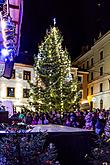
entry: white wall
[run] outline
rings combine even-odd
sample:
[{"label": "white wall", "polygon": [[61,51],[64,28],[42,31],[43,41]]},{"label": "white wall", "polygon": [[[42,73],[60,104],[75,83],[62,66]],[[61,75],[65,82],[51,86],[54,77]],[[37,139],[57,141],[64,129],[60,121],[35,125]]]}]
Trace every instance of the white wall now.
[{"label": "white wall", "polygon": [[[17,63],[14,65],[15,73],[16,71],[15,75],[15,79],[9,79],[9,80],[5,78],[1,77],[0,80],[0,100],[7,101],[5,100],[11,101],[13,102],[15,106],[17,106],[27,104],[27,98],[23,98],[23,88],[27,88],[28,89],[30,88],[28,83],[27,80],[23,80],[23,70],[27,71],[31,71],[31,80],[33,80],[34,76],[34,74],[33,67],[28,65],[22,64],[17,64]],[[13,97],[7,97],[7,87],[11,87],[15,88],[15,97],[11,98]],[[22,77],[19,77],[19,73],[20,75]],[[0,64],[0,66],[2,65],[4,64]]]}]

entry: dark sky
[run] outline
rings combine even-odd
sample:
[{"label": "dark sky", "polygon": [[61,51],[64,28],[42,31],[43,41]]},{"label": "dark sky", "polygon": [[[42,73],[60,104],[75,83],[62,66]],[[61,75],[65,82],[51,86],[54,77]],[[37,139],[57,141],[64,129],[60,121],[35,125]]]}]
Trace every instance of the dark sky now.
[{"label": "dark sky", "polygon": [[[26,59],[27,63],[32,63],[32,56],[35,52],[37,55],[37,46],[41,41],[45,35],[46,31],[49,27],[49,26],[53,24],[52,20],[55,16],[57,21],[57,26],[58,26],[61,32],[64,37],[64,42],[71,56],[72,60],[79,55],[81,51],[81,47],[89,44],[89,45],[93,44],[93,38],[96,37],[97,39],[97,35],[99,31],[102,31],[102,35],[110,29],[110,0],[56,0],[24,0],[24,7],[23,20],[21,34],[21,45],[19,59],[27,58]],[[27,51],[30,53],[21,53],[25,51]]]}]

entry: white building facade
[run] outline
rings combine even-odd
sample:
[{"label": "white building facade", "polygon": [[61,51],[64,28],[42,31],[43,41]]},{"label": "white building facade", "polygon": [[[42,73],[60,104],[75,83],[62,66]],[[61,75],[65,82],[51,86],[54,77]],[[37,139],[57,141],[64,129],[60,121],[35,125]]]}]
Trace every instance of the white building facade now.
[{"label": "white building facade", "polygon": [[[14,105],[14,107],[18,108],[19,110],[19,107],[27,104],[27,101],[30,87],[28,81],[29,80],[33,80],[34,78],[34,73],[33,68],[32,66],[23,64],[15,63],[14,65],[13,74],[12,72],[12,77],[11,79],[7,79],[3,77],[0,77],[0,101],[12,101]],[[2,72],[2,68],[4,67],[4,65],[2,62],[0,65],[0,69]]]},{"label": "white building facade", "polygon": [[91,48],[91,49],[84,54],[80,56],[76,59],[73,62],[74,65],[78,65],[76,66],[79,67],[89,72],[89,74],[87,78],[88,83],[87,88],[87,97],[88,101],[92,108],[109,109],[110,107],[110,31],[108,31],[108,32],[97,40]]}]

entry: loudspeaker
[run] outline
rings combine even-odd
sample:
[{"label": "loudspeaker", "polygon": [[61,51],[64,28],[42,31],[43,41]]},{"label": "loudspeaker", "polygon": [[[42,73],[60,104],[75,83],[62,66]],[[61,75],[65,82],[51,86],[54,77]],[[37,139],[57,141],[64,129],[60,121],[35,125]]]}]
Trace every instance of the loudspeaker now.
[{"label": "loudspeaker", "polygon": [[0,4],[0,11],[3,11],[3,5]]},{"label": "loudspeaker", "polygon": [[0,123],[8,123],[8,111],[0,111]]},{"label": "loudspeaker", "polygon": [[8,79],[11,79],[12,75],[12,73],[14,65],[14,61],[9,61],[5,62],[5,67],[4,71],[3,76],[4,77]]}]

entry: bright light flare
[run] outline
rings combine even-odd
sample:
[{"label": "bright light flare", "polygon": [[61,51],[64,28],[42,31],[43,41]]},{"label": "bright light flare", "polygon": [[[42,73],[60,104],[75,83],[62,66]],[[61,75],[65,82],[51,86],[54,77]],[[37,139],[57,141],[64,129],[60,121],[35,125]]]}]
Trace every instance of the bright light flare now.
[{"label": "bright light flare", "polygon": [[8,56],[9,54],[8,50],[6,49],[2,49],[1,52],[4,57]]},{"label": "bright light flare", "polygon": [[1,21],[1,26],[3,30],[6,28],[6,22],[3,18]]}]

